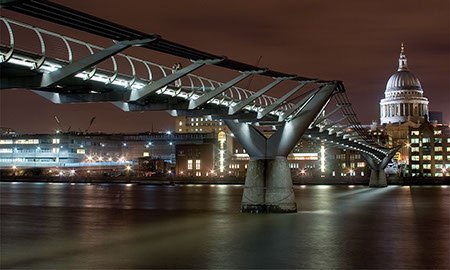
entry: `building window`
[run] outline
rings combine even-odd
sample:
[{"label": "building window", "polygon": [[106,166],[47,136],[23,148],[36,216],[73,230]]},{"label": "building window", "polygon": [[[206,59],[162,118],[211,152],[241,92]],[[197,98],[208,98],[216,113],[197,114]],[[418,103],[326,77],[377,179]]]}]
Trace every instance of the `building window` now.
[{"label": "building window", "polygon": [[192,160],[188,160],[188,170],[192,170],[193,161]]},{"label": "building window", "polygon": [[419,147],[411,147],[411,152],[419,152]]},{"label": "building window", "polygon": [[423,164],[423,168],[426,169],[431,169],[431,164]]},{"label": "building window", "polygon": [[430,141],[430,138],[423,138],[422,141],[424,143],[430,143],[431,139]]},{"label": "building window", "polygon": [[449,152],[450,152],[450,147],[446,147],[446,151]]},{"label": "building window", "polygon": [[149,157],[149,152],[143,152],[143,157]]},{"label": "building window", "polygon": [[435,130],[434,133],[434,135],[441,135],[442,134],[442,130]]},{"label": "building window", "polygon": [[443,160],[443,156],[441,155],[435,155],[435,160]]},{"label": "building window", "polygon": [[79,154],[85,154],[85,149],[77,149],[76,153]]},{"label": "building window", "polygon": [[365,163],[363,162],[357,162],[357,167],[360,168],[365,167]]},{"label": "building window", "polygon": [[59,144],[60,143],[60,139],[52,139],[52,144]]},{"label": "building window", "polygon": [[52,153],[59,153],[59,150],[61,149],[57,148],[52,148]]},{"label": "building window", "polygon": [[435,173],[435,176],[438,177],[442,177],[443,175],[443,173]]},{"label": "building window", "polygon": [[179,126],[182,126],[183,125],[182,121],[179,121]]},{"label": "building window", "polygon": [[411,160],[412,159],[414,161],[419,161],[420,160],[419,156],[412,156]]},{"label": "building window", "polygon": [[434,151],[435,149],[435,152],[439,152],[442,151],[442,147],[440,146],[436,147],[435,147]]},{"label": "building window", "polygon": [[414,144],[418,144],[419,143],[419,139],[417,138],[411,138],[411,143]]},{"label": "building window", "polygon": [[423,160],[431,160],[431,155],[423,155]]},{"label": "building window", "polygon": [[443,168],[443,164],[435,164],[435,168],[438,169],[442,169]]},{"label": "building window", "polygon": [[201,176],[201,171],[196,171],[196,176]]},{"label": "building window", "polygon": [[196,170],[200,170],[201,167],[200,164],[201,161],[200,160],[196,160]]},{"label": "building window", "polygon": [[411,167],[413,170],[419,170],[420,166],[419,164],[412,164]]},{"label": "building window", "polygon": [[11,140],[0,140],[0,144],[13,144],[13,141]]},{"label": "building window", "polygon": [[442,138],[435,138],[435,144],[441,144],[442,142]]},{"label": "building window", "polygon": [[419,131],[411,131],[411,135],[415,135],[418,136],[419,135]]}]

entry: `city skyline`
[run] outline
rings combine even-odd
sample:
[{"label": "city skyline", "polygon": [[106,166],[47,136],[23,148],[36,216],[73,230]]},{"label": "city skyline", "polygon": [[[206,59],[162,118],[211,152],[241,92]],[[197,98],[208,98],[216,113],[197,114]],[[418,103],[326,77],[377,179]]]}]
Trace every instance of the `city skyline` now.
[{"label": "city skyline", "polygon": [[[158,12],[146,17],[146,11],[156,9],[145,1],[133,1],[140,8],[132,13],[123,13],[120,7],[103,12],[99,6],[104,5],[104,1],[92,1],[88,2],[54,1],[60,4],[149,33],[157,33],[170,40],[185,41],[187,45],[252,64],[256,63],[261,56],[260,66],[298,75],[342,80],[348,90],[348,94],[361,121],[368,124],[373,120],[379,120],[379,101],[383,96],[388,77],[396,71],[401,42],[404,42],[410,70],[421,80],[425,96],[430,100],[430,111],[443,111],[445,123],[449,120],[448,62],[448,14],[448,2],[435,0],[432,5],[422,5],[420,1],[387,3],[354,3],[343,6],[336,3],[327,3],[327,9],[321,9],[318,3],[302,3],[286,2],[281,5],[265,3],[247,2],[238,6],[231,3],[227,6],[193,1],[188,4],[181,2],[174,5],[167,3],[158,3]],[[124,112],[110,104],[56,105],[29,91],[21,90],[1,91],[1,126],[10,127],[22,133],[36,132],[40,133],[51,132],[59,128],[53,116],[58,117],[66,128],[72,125],[72,130],[85,129],[93,116],[97,118],[90,131],[115,132],[138,132],[156,130],[173,129],[173,118],[164,112]],[[145,54],[146,59],[169,65],[173,62],[173,58],[150,54]],[[250,90],[258,90],[262,82],[256,77],[250,86]],[[28,17],[5,11],[4,16],[13,18],[18,17],[31,21]],[[42,27],[55,27],[44,22]],[[204,9],[195,8],[201,4],[206,5]],[[183,31],[179,31],[179,25],[184,25]]]}]

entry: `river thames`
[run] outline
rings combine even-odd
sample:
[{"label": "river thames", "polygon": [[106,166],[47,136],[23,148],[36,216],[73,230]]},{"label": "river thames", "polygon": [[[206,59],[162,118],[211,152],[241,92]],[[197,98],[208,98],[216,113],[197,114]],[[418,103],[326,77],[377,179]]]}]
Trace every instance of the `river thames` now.
[{"label": "river thames", "polygon": [[294,186],[299,212],[292,214],[245,214],[239,212],[243,185],[186,185],[162,186],[123,184],[90,184],[26,183],[1,183],[1,269],[111,269],[150,268],[225,268],[232,269],[255,268],[340,269],[449,269],[450,253],[450,186],[392,186],[385,188],[374,188],[342,185]]}]

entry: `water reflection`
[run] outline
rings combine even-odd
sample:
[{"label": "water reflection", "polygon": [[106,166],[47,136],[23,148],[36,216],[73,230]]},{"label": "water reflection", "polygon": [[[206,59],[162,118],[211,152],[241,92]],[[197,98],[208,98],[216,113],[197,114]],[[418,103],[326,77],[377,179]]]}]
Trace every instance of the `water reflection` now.
[{"label": "water reflection", "polygon": [[88,268],[108,269],[115,268],[257,268],[347,269],[444,268],[449,265],[449,233],[450,189],[439,186],[417,187],[391,187],[374,189],[362,186],[298,186],[294,187],[299,212],[283,215],[272,214],[260,215],[239,213],[243,185],[191,185],[161,186],[98,184],[73,184],[1,183],[1,244],[2,255],[1,268],[83,269]]}]

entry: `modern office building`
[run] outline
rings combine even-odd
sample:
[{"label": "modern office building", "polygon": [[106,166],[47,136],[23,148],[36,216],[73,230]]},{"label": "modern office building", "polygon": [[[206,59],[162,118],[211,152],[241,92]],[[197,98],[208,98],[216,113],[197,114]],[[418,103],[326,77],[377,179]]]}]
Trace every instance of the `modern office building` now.
[{"label": "modern office building", "polygon": [[419,127],[411,127],[409,131],[409,141],[408,145],[409,153],[409,169],[410,175],[414,177],[419,176],[431,176],[433,177],[450,176],[450,126],[432,124],[425,120]]}]

